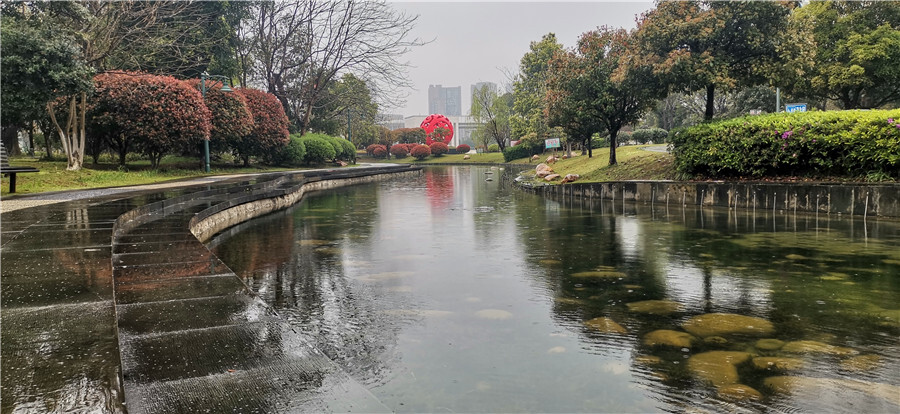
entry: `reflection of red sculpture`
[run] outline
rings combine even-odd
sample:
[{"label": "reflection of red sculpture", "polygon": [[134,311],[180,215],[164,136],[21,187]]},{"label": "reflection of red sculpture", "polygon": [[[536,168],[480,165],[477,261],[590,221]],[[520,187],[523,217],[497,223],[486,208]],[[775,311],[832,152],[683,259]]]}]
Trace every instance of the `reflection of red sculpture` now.
[{"label": "reflection of red sculpture", "polygon": [[426,189],[426,194],[433,211],[438,212],[446,211],[452,201],[453,195],[454,180],[452,175],[446,170],[436,171],[432,169],[425,169]]},{"label": "reflection of red sculpture", "polygon": [[452,139],[454,133],[452,124],[448,118],[443,115],[437,114],[431,114],[419,126],[426,131],[426,146],[436,141],[431,137],[436,128],[441,128],[445,130],[442,142],[449,144]]}]

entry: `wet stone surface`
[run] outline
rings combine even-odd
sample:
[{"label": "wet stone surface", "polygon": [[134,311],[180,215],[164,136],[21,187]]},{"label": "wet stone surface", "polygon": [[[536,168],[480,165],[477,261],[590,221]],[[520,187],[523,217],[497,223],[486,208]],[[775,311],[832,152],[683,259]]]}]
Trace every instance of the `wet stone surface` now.
[{"label": "wet stone surface", "polygon": [[[352,379],[252,293],[236,275],[190,233],[187,225],[194,214],[229,198],[238,181],[176,190],[143,192],[91,191],[89,198],[10,211],[2,215],[2,326],[2,412],[128,412],[132,413],[213,412],[389,411],[373,395]],[[182,202],[159,204],[163,209],[136,216],[129,211],[148,204],[186,195]],[[124,225],[114,238],[114,225],[119,217]],[[262,179],[240,180],[244,185]],[[192,198],[199,191],[212,191]]]}]

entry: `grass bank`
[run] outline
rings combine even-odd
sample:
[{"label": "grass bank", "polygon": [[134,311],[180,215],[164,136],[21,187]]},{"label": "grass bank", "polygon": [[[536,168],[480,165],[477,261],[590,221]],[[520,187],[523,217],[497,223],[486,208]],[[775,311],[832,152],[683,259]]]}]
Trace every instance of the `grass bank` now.
[{"label": "grass bank", "polygon": [[[85,167],[78,171],[66,171],[66,160],[40,160],[25,156],[10,157],[10,164],[16,166],[30,166],[40,169],[38,173],[18,174],[16,195],[21,195],[66,190],[99,188],[151,184],[183,179],[215,175],[268,172],[290,170],[294,168],[251,167],[247,168],[230,164],[211,164],[211,173],[204,173],[196,159],[180,157],[164,157],[158,169],[152,169],[148,161],[134,161],[128,163],[127,168],[121,169],[114,163],[93,164],[87,160]],[[0,187],[0,196],[9,196],[9,177],[3,177]]]},{"label": "grass bank", "polygon": [[[591,158],[578,152],[573,152],[574,157],[559,161],[552,166],[553,170],[563,176],[567,174],[577,174],[581,176],[580,182],[592,182],[634,180],[657,180],[674,179],[675,173],[673,165],[674,159],[669,153],[648,151],[646,147],[656,147],[665,148],[666,144],[653,145],[625,146],[617,148],[617,166],[608,166],[609,148],[595,149]],[[484,153],[471,155],[469,160],[464,160],[462,154],[446,155],[439,157],[430,157],[421,161],[408,157],[401,159],[379,160],[375,161],[429,165],[440,164],[452,164],[456,165],[489,163],[496,164],[504,163],[502,153]],[[527,158],[512,161],[512,164],[536,165],[538,162],[530,162]],[[540,158],[542,162],[550,154],[546,154]]]}]

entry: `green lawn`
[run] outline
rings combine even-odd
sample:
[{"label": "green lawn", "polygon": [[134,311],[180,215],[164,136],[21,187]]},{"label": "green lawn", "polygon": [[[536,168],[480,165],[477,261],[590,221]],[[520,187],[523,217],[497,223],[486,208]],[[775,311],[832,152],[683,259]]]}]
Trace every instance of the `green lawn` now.
[{"label": "green lawn", "polygon": [[[163,159],[159,169],[152,169],[148,161],[139,160],[127,163],[127,169],[120,169],[118,165],[113,163],[101,163],[96,166],[86,159],[85,167],[78,171],[66,171],[66,160],[41,161],[27,156],[10,157],[10,164],[14,166],[30,166],[40,169],[38,173],[17,174],[17,190],[15,194],[29,194],[65,190],[98,188],[149,184],[181,179],[213,175],[267,172],[289,170],[294,168],[252,167],[246,168],[227,163],[211,165],[211,172],[207,174],[202,171],[199,160],[181,157],[168,156]],[[9,196],[9,177],[3,177],[0,187],[0,195]]]}]

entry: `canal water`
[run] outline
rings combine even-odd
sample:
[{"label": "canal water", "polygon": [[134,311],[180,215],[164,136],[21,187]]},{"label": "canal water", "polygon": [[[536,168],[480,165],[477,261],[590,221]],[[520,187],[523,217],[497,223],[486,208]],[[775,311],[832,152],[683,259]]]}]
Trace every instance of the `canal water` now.
[{"label": "canal water", "polygon": [[310,194],[299,205],[240,225],[214,238],[208,246],[281,316],[395,412],[899,412],[900,405],[900,222],[881,219],[856,220],[844,217],[773,211],[746,212],[720,209],[544,198],[512,188],[515,171],[475,167],[429,167],[419,176]]}]

